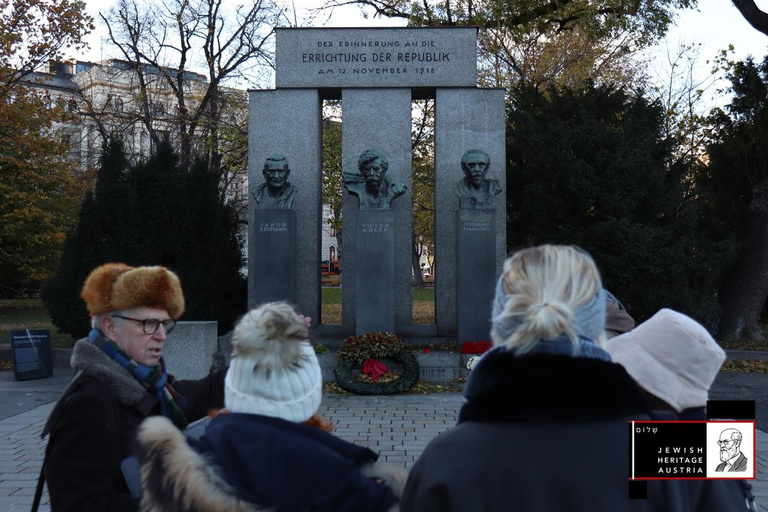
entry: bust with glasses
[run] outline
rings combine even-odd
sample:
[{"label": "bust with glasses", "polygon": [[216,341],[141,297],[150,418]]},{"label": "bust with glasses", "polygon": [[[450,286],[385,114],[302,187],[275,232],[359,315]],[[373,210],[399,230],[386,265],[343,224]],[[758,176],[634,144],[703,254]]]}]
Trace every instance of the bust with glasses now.
[{"label": "bust with glasses", "polygon": [[77,373],[52,412],[44,431],[50,434],[47,453],[42,472],[47,481],[52,510],[138,510],[138,501],[132,497],[121,470],[121,462],[132,455],[135,435],[142,421],[149,416],[163,415],[181,430],[189,423],[205,416],[208,410],[223,407],[224,371],[218,371],[201,380],[176,380],[166,367],[162,354],[169,337],[186,307],[178,275],[163,267],[134,267],[119,263],[110,263],[94,269],[86,280],[81,295],[91,316],[91,330],[88,338],[78,341],[74,348],[71,363]]}]

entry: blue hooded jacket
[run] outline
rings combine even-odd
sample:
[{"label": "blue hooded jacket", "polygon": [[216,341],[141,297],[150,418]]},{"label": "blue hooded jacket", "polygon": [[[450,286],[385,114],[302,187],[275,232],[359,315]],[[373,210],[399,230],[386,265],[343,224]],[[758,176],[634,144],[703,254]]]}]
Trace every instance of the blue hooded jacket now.
[{"label": "blue hooded jacket", "polygon": [[332,511],[343,512],[387,511],[397,502],[389,487],[360,473],[361,466],[375,462],[378,456],[368,448],[357,446],[316,428],[262,415],[231,413],[219,415],[212,421],[201,439],[188,441],[195,450],[213,457],[213,461],[223,470],[226,481],[233,486],[242,498],[264,507],[274,507],[276,512]]}]

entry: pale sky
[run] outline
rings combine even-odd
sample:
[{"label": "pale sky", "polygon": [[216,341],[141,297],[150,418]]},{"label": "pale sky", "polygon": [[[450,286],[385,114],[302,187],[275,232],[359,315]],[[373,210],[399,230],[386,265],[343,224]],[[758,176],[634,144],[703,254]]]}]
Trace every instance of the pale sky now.
[{"label": "pale sky", "polygon": [[[699,0],[699,6],[697,11],[691,10],[683,11],[677,21],[677,26],[670,29],[667,40],[671,41],[698,42],[702,43],[705,52],[704,56],[710,58],[720,49],[725,48],[730,44],[735,45],[736,57],[739,61],[751,53],[759,61],[768,51],[768,37],[755,29],[745,20],[729,0]],[[768,0],[757,0],[757,5],[762,9],[768,11]]]},{"label": "pale sky", "polygon": [[[671,28],[667,38],[655,51],[664,52],[666,47],[675,48],[681,43],[701,43],[700,52],[702,63],[702,72],[708,72],[709,66],[704,61],[712,59],[719,50],[733,44],[735,48],[735,59],[740,60],[751,54],[759,61],[768,51],[768,37],[751,27],[729,0],[699,0],[698,10],[683,11],[677,20],[677,26]],[[357,6],[342,8],[337,8],[330,20],[322,26],[328,15],[318,16],[314,26],[347,27],[405,26],[405,22],[401,20],[377,19],[365,19]],[[104,11],[114,4],[115,0],[86,0],[89,12],[96,20],[97,29],[90,37],[91,51],[83,55],[70,55],[76,59],[97,61],[114,55],[106,44],[102,45],[101,38],[106,37],[98,15],[99,10]],[[293,0],[299,9],[322,5],[323,0]],[[768,12],[768,0],[757,0],[758,6]],[[282,0],[284,4],[291,0]]]}]

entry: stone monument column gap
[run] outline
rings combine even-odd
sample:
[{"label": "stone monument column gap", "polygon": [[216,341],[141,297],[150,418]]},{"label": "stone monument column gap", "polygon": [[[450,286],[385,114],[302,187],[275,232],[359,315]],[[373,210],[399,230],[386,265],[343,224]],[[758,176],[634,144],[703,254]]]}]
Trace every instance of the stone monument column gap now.
[{"label": "stone monument column gap", "polygon": [[[506,192],[505,105],[503,89],[456,88],[452,89],[438,89],[436,94],[435,145],[435,162],[436,246],[435,250],[436,284],[436,324],[438,336],[468,336],[476,339],[457,339],[458,343],[489,338],[491,304],[496,279],[501,273],[506,251]],[[495,244],[487,249],[469,246],[477,251],[464,251],[465,257],[474,261],[458,261],[457,252],[460,201],[456,189],[457,182],[465,177],[461,164],[462,158],[467,150],[480,150],[488,155],[490,162],[485,178],[498,181],[502,191],[489,201],[486,208],[469,211],[466,215],[484,217],[465,220],[486,225],[491,217],[486,218],[492,211],[492,233],[495,237]],[[465,276],[464,283],[469,289],[471,299],[464,303],[463,326],[472,326],[467,332],[459,328],[457,286],[460,267],[479,272]],[[489,263],[494,267],[484,272],[479,266]],[[466,232],[470,238],[482,232]]]},{"label": "stone monument column gap", "polygon": [[[286,300],[297,305],[300,312],[315,319],[320,317],[320,279],[318,268],[321,226],[321,100],[316,89],[249,91],[249,162],[248,166],[249,226],[249,244],[248,307],[253,308],[265,300]],[[285,209],[286,203],[269,197],[264,191],[265,178],[263,173],[265,162],[276,155],[284,156],[290,168],[289,182],[294,189],[290,209]],[[294,233],[280,231],[290,223],[281,219],[292,215],[295,219]],[[280,269],[290,265],[290,260],[295,260],[294,276],[281,275]],[[281,240],[286,234],[295,236],[295,250]],[[258,204],[254,192],[264,197],[263,204]]]},{"label": "stone monument column gap", "polygon": [[[391,286],[394,291],[394,318],[385,325],[391,325],[391,329],[375,329],[396,331],[398,325],[412,325],[412,288],[410,259],[412,222],[411,209],[411,89],[361,89],[342,89],[342,165],[345,173],[357,173],[359,158],[367,149],[381,152],[388,162],[386,177],[391,181],[405,185],[406,190],[403,195],[391,201],[392,225],[394,240],[393,264],[394,270]],[[366,327],[357,325],[360,315],[357,309],[366,306],[367,297],[357,296],[358,291],[366,290],[356,281],[360,276],[356,269],[359,264],[357,250],[357,228],[361,212],[358,206],[358,198],[345,192],[343,207],[344,241],[342,259],[342,307],[343,323],[347,328],[359,333],[368,332]]]}]

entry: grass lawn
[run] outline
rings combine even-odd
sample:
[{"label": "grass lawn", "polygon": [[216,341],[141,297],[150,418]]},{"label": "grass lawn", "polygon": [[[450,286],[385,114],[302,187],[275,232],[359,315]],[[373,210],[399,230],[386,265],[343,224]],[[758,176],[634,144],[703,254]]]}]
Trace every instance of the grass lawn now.
[{"label": "grass lawn", "polygon": [[321,295],[321,301],[323,305],[341,305],[342,301],[342,292],[341,288],[322,288]]},{"label": "grass lawn", "polygon": [[[0,299],[0,343],[10,343],[10,330],[36,329],[51,330],[52,347],[60,348],[71,348],[77,340],[66,334],[59,333],[56,327],[52,325],[46,308],[40,298],[27,298],[23,299]],[[434,323],[434,287],[423,289],[413,289],[413,315],[414,323]],[[342,299],[342,288],[323,288],[321,297],[323,322],[328,324],[341,323]]]},{"label": "grass lawn", "polygon": [[37,329],[50,330],[52,346],[58,348],[68,348],[74,346],[75,340],[70,336],[59,332],[51,323],[48,312],[41,299],[34,298],[6,299],[0,300],[0,343],[10,343],[10,330]]},{"label": "grass lawn", "polygon": [[[427,288],[421,289],[413,288],[413,322],[430,324],[435,322],[434,297],[434,288]],[[322,324],[340,324],[342,316],[342,288],[323,288],[321,297],[322,305]]]}]

